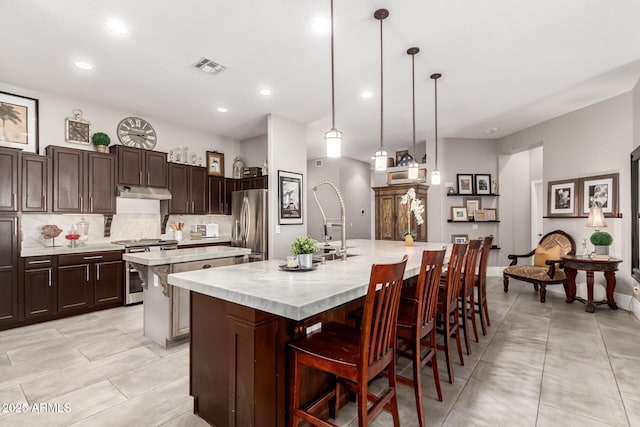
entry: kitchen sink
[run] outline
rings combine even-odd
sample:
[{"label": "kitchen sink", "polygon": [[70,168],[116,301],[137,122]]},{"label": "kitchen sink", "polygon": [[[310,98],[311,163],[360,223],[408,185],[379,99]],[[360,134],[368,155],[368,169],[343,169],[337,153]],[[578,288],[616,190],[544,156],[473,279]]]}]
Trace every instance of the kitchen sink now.
[{"label": "kitchen sink", "polygon": [[[324,253],[313,258],[321,261],[321,258],[324,257],[326,261],[330,261],[338,259],[339,260],[343,258],[341,256],[336,254],[336,252],[327,252],[329,253]],[[355,254],[347,253],[347,258],[354,257],[352,256],[357,256],[357,254]]]}]

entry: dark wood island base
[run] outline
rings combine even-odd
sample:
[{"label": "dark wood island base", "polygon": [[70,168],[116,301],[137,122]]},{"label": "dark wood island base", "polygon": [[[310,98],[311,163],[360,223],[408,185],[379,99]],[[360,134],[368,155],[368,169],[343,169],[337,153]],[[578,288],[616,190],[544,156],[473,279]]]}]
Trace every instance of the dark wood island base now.
[{"label": "dark wood island base", "polygon": [[[287,420],[287,343],[305,334],[306,328],[319,322],[337,321],[350,324],[349,314],[363,306],[363,298],[358,299],[298,322],[286,318],[191,291],[190,296],[191,307],[190,378],[190,393],[194,398],[194,412],[210,424],[219,427],[244,426],[285,427]],[[326,374],[313,370],[306,370],[303,374],[301,401],[308,402],[327,388],[328,380]],[[342,398],[343,403],[349,398],[345,394]],[[329,414],[327,407],[325,416]]]}]

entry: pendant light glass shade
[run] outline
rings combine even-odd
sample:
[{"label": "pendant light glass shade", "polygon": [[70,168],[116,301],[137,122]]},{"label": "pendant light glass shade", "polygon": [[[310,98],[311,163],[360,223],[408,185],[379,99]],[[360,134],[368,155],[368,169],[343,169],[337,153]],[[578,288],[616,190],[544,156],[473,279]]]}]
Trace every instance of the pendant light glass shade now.
[{"label": "pendant light glass shade", "polygon": [[434,138],[435,146],[435,165],[434,169],[431,174],[431,185],[440,185],[441,181],[441,175],[438,169],[438,108],[437,87],[437,83],[438,79],[443,76],[439,73],[435,73],[430,76],[434,81],[435,93],[434,99],[435,101],[435,140]]},{"label": "pendant light glass shade", "polygon": [[326,144],[326,156],[330,158],[337,158],[341,156],[341,152],[342,132],[332,128],[332,129],[326,132],[324,137]]},{"label": "pendant light glass shade", "polygon": [[375,155],[375,171],[385,171],[387,168],[387,156],[388,154],[384,147],[384,132],[383,95],[384,94],[383,87],[383,22],[389,15],[389,11],[386,9],[379,9],[374,12],[374,18],[380,22],[380,146]]},{"label": "pendant light glass shade", "polygon": [[415,161],[409,166],[408,171],[408,179],[413,180],[417,180],[419,177],[419,167],[418,165]]},{"label": "pendant light glass shade", "polygon": [[375,170],[378,171],[385,171],[387,167],[388,154],[386,150],[382,149],[379,150],[375,152]]},{"label": "pendant light glass shade", "polygon": [[324,136],[326,147],[326,156],[332,158],[337,158],[341,156],[342,133],[335,128],[335,105],[334,62],[334,23],[333,0],[331,0],[331,79],[332,101],[332,128],[326,132]]}]

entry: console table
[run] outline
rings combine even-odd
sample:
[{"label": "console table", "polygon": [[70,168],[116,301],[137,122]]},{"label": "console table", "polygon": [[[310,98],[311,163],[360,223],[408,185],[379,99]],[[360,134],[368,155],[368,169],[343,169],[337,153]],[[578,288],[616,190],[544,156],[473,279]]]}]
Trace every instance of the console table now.
[{"label": "console table", "polygon": [[[613,309],[618,309],[617,305],[614,299],[614,292],[616,284],[615,271],[619,270],[617,265],[623,261],[619,259],[611,258],[606,260],[592,259],[586,256],[575,256],[568,255],[560,257],[564,263],[564,270],[567,277],[567,287],[566,292],[567,296],[566,303],[572,303],[575,299],[587,304],[585,311],[591,313],[595,312],[596,305],[606,304]],[[606,301],[593,301],[594,272],[603,272],[606,280]],[[588,297],[587,302],[582,298],[576,296],[576,285],[575,280],[578,270],[586,271],[587,281],[587,289]]]}]

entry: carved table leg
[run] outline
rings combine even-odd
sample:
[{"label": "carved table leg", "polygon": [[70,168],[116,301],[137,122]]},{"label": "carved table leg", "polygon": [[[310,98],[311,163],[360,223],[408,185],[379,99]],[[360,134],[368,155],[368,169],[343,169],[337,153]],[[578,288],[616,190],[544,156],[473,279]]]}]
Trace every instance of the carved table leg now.
[{"label": "carved table leg", "polygon": [[587,283],[587,293],[588,295],[586,308],[586,312],[593,313],[595,312],[595,305],[593,301],[593,297],[594,275],[594,271],[586,271]]},{"label": "carved table leg", "polygon": [[504,292],[508,292],[509,282],[509,277],[505,276],[503,276],[503,284]]},{"label": "carved table leg", "polygon": [[607,303],[610,308],[615,309],[619,309],[614,299],[614,292],[616,284],[615,271],[605,271],[604,274],[606,281],[606,285],[607,283],[606,289]]},{"label": "carved table leg", "polygon": [[575,279],[577,274],[577,270],[573,269],[574,268],[565,267],[565,273],[567,278],[565,290],[567,298],[566,299],[566,303],[572,303],[575,299],[576,292],[576,288]]}]

